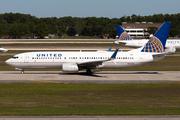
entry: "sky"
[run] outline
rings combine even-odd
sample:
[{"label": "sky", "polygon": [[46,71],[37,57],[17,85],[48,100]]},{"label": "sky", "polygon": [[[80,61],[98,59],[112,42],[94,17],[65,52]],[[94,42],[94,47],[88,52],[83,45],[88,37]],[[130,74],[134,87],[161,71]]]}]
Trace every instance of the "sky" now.
[{"label": "sky", "polygon": [[180,13],[180,0],[0,0],[0,14],[9,13],[11,12],[14,13],[31,14],[29,15],[35,16],[39,18],[50,17],[58,17],[56,18],[68,16],[75,17],[99,17],[116,18],[120,18],[124,16],[130,16],[133,14],[143,16],[147,16],[157,14],[175,14]]}]

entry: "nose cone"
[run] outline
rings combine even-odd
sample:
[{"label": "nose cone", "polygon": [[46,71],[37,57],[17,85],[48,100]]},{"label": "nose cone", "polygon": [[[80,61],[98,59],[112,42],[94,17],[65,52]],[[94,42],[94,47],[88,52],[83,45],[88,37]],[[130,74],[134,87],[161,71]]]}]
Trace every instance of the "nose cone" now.
[{"label": "nose cone", "polygon": [[115,44],[119,44],[119,42],[118,41],[114,41]]},{"label": "nose cone", "polygon": [[10,59],[9,59],[4,62],[9,65],[10,65],[11,61]]},{"label": "nose cone", "polygon": [[8,50],[3,48],[0,48],[0,51],[5,52],[9,51]]},{"label": "nose cone", "polygon": [[7,52],[9,50],[5,49],[4,52]]}]

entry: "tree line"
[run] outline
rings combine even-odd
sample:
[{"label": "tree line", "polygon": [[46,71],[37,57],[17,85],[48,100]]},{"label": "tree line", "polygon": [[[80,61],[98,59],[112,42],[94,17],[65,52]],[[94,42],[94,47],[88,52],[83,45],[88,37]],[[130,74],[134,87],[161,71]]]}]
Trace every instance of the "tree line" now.
[{"label": "tree line", "polygon": [[69,36],[75,36],[73,35],[78,34],[81,36],[86,36],[109,37],[114,38],[117,34],[116,28],[115,25],[121,25],[123,21],[124,22],[132,23],[137,22],[145,22],[162,23],[166,21],[168,21],[172,22],[170,31],[169,36],[173,37],[177,35],[180,35],[180,13],[176,14],[170,14],[172,15],[167,14],[163,15],[164,14],[156,14],[148,16],[143,16],[132,14],[134,15],[128,16],[124,16],[120,18],[112,18],[112,19],[104,17],[98,18],[94,17],[90,17],[82,18],[67,16],[69,17],[62,17],[58,18],[56,17],[42,18],[38,18],[34,16],[28,15],[30,14],[10,13],[6,13],[4,14],[0,14],[0,36],[7,36],[13,38],[22,38],[20,37],[29,38],[34,38],[32,37],[36,36],[39,38],[43,38],[43,37],[48,35],[49,34],[54,34],[60,37],[64,34],[66,34]]}]

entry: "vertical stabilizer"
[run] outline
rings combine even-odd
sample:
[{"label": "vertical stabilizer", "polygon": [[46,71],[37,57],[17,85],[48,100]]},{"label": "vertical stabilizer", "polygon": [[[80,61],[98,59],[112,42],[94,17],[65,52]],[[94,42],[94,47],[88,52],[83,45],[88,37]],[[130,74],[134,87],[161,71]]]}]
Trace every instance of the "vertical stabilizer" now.
[{"label": "vertical stabilizer", "polygon": [[149,52],[156,53],[160,53],[164,52],[166,42],[168,37],[169,31],[171,24],[171,22],[165,22],[154,35],[146,44],[141,51],[142,52]]},{"label": "vertical stabilizer", "polygon": [[117,32],[118,34],[119,40],[126,41],[132,40],[132,39],[120,25],[116,25]]}]

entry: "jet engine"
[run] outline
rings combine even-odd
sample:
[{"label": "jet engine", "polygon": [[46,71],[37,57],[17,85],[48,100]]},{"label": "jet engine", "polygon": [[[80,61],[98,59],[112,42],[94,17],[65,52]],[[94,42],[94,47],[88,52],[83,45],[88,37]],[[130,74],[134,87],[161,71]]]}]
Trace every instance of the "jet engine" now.
[{"label": "jet engine", "polygon": [[62,71],[64,72],[71,73],[75,73],[79,71],[79,69],[77,65],[77,64],[66,63],[62,65]]},{"label": "jet engine", "polygon": [[176,48],[174,47],[166,47],[165,50],[165,52],[171,53],[175,53],[176,52]]}]

